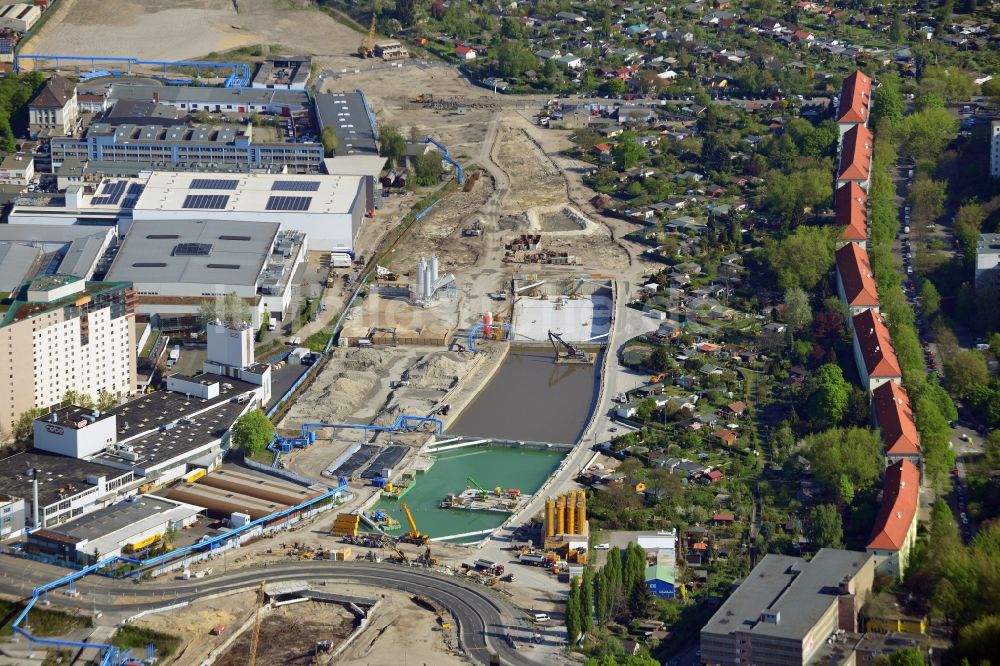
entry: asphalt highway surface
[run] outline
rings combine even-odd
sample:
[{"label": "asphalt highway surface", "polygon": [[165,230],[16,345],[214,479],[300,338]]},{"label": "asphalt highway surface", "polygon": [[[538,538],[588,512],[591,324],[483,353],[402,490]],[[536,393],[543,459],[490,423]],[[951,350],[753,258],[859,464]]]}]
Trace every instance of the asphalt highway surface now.
[{"label": "asphalt highway surface", "polygon": [[[485,588],[430,571],[383,564],[324,561],[306,561],[231,572],[199,579],[151,581],[138,584],[91,575],[76,583],[77,597],[51,593],[53,603],[73,608],[92,609],[128,615],[139,611],[187,601],[192,602],[211,594],[254,587],[263,578],[267,583],[298,580],[323,580],[371,586],[373,597],[379,589],[391,589],[424,596],[436,601],[451,612],[456,622],[462,648],[477,663],[488,663],[491,654],[498,654],[505,665],[528,666],[539,663],[511,646],[506,638],[509,633],[520,644],[534,633],[517,609]],[[24,593],[6,580],[0,581],[0,590],[20,595]],[[134,595],[136,602],[115,603]]]}]

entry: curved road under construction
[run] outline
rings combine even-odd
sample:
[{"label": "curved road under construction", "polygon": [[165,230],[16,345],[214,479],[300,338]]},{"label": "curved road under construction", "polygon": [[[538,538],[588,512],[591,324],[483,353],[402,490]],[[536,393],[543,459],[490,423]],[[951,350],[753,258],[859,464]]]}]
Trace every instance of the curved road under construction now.
[{"label": "curved road under construction", "polygon": [[[519,652],[507,642],[508,635],[524,639],[533,632],[524,622],[515,608],[489,591],[448,576],[393,565],[310,561],[280,564],[261,569],[239,570],[202,579],[176,580],[160,583],[153,581],[132,587],[129,592],[145,600],[132,603],[116,603],[115,599],[127,598],[129,593],[123,594],[122,581],[92,575],[76,582],[77,597],[59,597],[57,605],[83,609],[97,609],[106,612],[129,614],[183,602],[193,602],[208,595],[253,588],[262,579],[268,582],[322,580],[367,585],[375,589],[391,589],[424,596],[437,602],[452,614],[457,624],[462,648],[477,663],[488,663],[492,654],[500,655],[502,663],[524,666],[540,663]],[[6,580],[0,581],[0,591],[22,594],[23,590],[15,590]]]}]

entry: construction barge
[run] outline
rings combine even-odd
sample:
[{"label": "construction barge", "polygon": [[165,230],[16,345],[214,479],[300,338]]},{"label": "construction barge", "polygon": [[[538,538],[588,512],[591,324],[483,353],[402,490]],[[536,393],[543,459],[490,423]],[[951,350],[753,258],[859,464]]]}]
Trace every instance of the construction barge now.
[{"label": "construction barge", "polygon": [[518,489],[510,489],[504,490],[499,487],[489,490],[478,487],[470,487],[458,494],[449,493],[439,506],[444,509],[461,509],[479,511],[489,511],[505,513],[515,513],[531,496],[523,493]]}]

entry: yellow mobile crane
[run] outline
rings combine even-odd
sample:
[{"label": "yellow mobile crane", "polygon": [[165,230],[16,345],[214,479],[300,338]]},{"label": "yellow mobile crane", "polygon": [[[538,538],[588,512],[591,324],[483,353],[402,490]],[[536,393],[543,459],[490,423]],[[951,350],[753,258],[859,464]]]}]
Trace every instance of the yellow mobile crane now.
[{"label": "yellow mobile crane", "polygon": [[358,55],[362,58],[370,58],[374,56],[374,42],[376,27],[376,15],[373,13],[369,31],[366,38],[362,42],[358,49]]},{"label": "yellow mobile crane", "polygon": [[259,586],[256,607],[256,612],[249,653],[249,666],[255,666],[257,658],[257,651],[259,643],[261,622],[262,618],[261,610],[265,599],[265,581],[262,580]]},{"label": "yellow mobile crane", "polygon": [[425,545],[430,538],[419,531],[408,505],[404,501],[401,506],[406,516],[410,529],[408,533],[399,538],[402,542],[413,543],[419,545]]}]

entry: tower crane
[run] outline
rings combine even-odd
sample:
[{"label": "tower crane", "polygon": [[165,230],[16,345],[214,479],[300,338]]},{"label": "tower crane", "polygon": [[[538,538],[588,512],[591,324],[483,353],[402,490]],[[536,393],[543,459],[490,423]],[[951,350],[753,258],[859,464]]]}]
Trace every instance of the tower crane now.
[{"label": "tower crane", "polygon": [[374,42],[376,26],[376,16],[373,12],[369,30],[367,36],[362,42],[358,49],[358,55],[362,58],[370,58],[374,56]]},{"label": "tower crane", "polygon": [[[565,358],[573,360],[587,360],[587,353],[579,349],[564,341],[561,335],[550,330],[548,333],[549,340],[553,347],[557,361],[561,358]],[[566,349],[564,353],[560,354],[560,348]]]},{"label": "tower crane", "polygon": [[426,544],[429,539],[429,537],[419,531],[411,512],[407,504],[404,501],[401,505],[407,519],[410,529],[408,533],[400,538],[401,541],[422,545]]},{"label": "tower crane", "polygon": [[255,666],[257,659],[257,653],[259,642],[262,617],[261,611],[265,597],[265,581],[262,580],[259,586],[257,598],[255,619],[252,633],[249,654],[248,666]]}]

